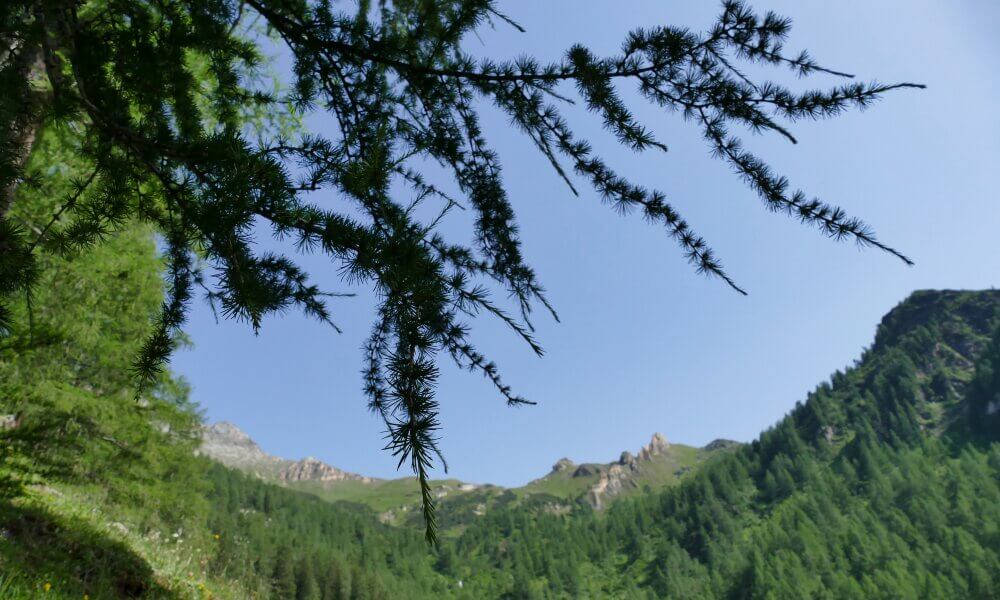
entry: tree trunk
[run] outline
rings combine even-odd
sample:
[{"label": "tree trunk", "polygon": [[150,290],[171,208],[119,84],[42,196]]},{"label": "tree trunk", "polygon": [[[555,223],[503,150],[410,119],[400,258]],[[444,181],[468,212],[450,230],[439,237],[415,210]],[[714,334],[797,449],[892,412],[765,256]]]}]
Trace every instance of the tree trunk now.
[{"label": "tree trunk", "polygon": [[11,67],[21,74],[24,83],[20,93],[4,100],[13,110],[8,113],[15,115],[8,123],[3,124],[0,150],[8,161],[6,181],[0,181],[2,188],[0,192],[0,218],[4,217],[11,208],[18,186],[22,179],[22,172],[40,131],[42,123],[42,108],[49,94],[35,86],[34,81],[47,71],[43,51],[40,45],[33,45],[16,54],[16,48],[10,48],[4,61],[11,60],[15,62]]}]

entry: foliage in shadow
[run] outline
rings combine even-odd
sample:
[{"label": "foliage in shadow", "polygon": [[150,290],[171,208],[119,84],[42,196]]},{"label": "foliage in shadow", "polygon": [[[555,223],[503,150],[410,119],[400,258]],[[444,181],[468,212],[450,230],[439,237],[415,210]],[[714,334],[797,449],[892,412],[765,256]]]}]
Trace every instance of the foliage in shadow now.
[{"label": "foliage in shadow", "polygon": [[20,503],[0,503],[0,522],[4,539],[0,547],[0,555],[5,568],[21,573],[28,581],[50,581],[56,591],[88,596],[93,599],[104,598],[175,598],[173,594],[159,583],[147,562],[126,545],[84,522],[60,516],[43,507]]}]

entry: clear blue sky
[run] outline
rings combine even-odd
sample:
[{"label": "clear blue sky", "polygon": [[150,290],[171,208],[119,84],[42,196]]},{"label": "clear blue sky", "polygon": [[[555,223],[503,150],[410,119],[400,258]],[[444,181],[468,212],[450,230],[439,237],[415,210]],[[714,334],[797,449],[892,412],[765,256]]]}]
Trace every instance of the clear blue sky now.
[{"label": "clear blue sky", "polygon": [[[578,461],[608,461],[645,443],[655,430],[675,442],[702,445],[718,437],[748,441],[776,421],[833,371],[846,366],[870,343],[879,318],[913,290],[927,288],[988,288],[1000,285],[1000,211],[996,183],[1000,153],[1000,42],[995,34],[1000,8],[993,0],[942,2],[935,0],[815,2],[759,0],[753,4],[794,18],[790,49],[808,48],[821,63],[870,79],[924,82],[928,90],[895,92],[869,110],[814,123],[796,123],[797,147],[775,136],[744,139],[797,186],[866,219],[881,237],[917,260],[912,269],[881,253],[831,241],[786,217],[765,212],[759,200],[721,163],[712,159],[693,125],[639,101],[632,106],[671,151],[633,155],[600,130],[598,119],[577,109],[568,111],[580,134],[590,138],[611,165],[637,182],[660,189],[709,242],[750,297],[739,296],[718,281],[695,275],[662,230],[616,214],[582,184],[580,198],[573,197],[526,138],[510,128],[505,117],[487,110],[484,127],[504,163],[506,184],[516,207],[526,252],[561,315],[561,325],[539,317],[539,336],[548,354],[540,360],[504,328],[483,318],[476,325],[475,340],[500,365],[507,381],[539,406],[509,409],[482,377],[445,366],[439,391],[444,429],[442,447],[455,478],[517,486],[545,473],[563,455]],[[232,420],[270,452],[293,459],[311,454],[343,469],[381,477],[397,476],[394,460],[383,450],[383,427],[367,410],[360,390],[361,346],[370,326],[371,304],[364,296],[333,305],[342,336],[294,314],[269,320],[258,337],[234,322],[215,323],[207,307],[199,302],[187,328],[195,347],[178,354],[172,366],[188,379],[209,420]],[[554,60],[572,43],[583,42],[599,53],[612,54],[632,27],[670,23],[704,29],[720,8],[707,0],[622,2],[613,12],[608,2],[508,2],[503,8],[527,28],[525,35],[501,26],[469,40],[469,51],[503,58],[525,53]],[[303,259],[327,288],[345,291],[330,264],[315,256]],[[835,81],[817,77],[796,85],[813,87]],[[330,121],[315,116],[309,123],[323,129]],[[783,70],[772,76],[796,84]],[[461,222],[448,227],[462,236]]]}]

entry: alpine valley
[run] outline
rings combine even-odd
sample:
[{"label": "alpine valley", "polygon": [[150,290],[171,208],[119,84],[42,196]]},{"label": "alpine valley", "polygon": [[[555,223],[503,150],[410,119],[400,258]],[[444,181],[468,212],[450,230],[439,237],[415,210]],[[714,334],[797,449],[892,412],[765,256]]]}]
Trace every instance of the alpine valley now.
[{"label": "alpine valley", "polygon": [[152,234],[137,230],[111,237],[106,244],[71,261],[53,256],[31,304],[33,330],[14,328],[0,345],[0,599],[192,598],[331,600],[449,598],[831,598],[998,598],[1000,589],[1000,291],[923,291],[914,293],[884,316],[872,343],[854,364],[821,383],[785,416],[749,444],[719,440],[701,448],[671,443],[658,434],[639,450],[602,465],[558,460],[549,473],[517,489],[447,480],[434,482],[441,539],[436,547],[425,543],[416,484],[412,479],[383,480],[345,472],[311,458],[295,461],[269,456],[233,424],[203,425],[182,381],[165,372],[153,393],[136,401],[128,366],[162,297]]},{"label": "alpine valley", "polygon": [[[584,463],[578,465],[565,457],[555,463],[550,473],[519,488],[508,489],[488,484],[482,485],[452,480],[438,480],[433,483],[434,496],[438,504],[439,518],[446,534],[455,533],[475,519],[501,507],[531,505],[554,514],[568,514],[578,506],[601,510],[617,499],[641,492],[649,492],[675,484],[705,461],[724,451],[741,446],[737,441],[717,440],[701,448],[669,443],[657,432],[636,454],[624,450],[618,460],[607,464]],[[371,508],[383,523],[421,527],[420,494],[415,478],[379,479],[346,472],[310,457],[295,461],[275,457],[263,452],[247,434],[231,423],[221,422],[205,428],[200,452],[224,465],[244,472],[258,479],[315,495],[327,501]]]}]

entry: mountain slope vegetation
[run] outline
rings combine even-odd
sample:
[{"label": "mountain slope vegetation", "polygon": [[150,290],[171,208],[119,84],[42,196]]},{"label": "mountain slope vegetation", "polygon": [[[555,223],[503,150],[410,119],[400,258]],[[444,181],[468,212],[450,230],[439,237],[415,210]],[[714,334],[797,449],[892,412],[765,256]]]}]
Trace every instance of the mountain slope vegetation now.
[{"label": "mountain slope vegetation", "polygon": [[[626,451],[614,462],[576,464],[567,458],[558,460],[549,473],[520,487],[506,488],[489,484],[472,484],[453,479],[430,481],[432,494],[439,506],[439,522],[445,535],[454,536],[472,520],[497,507],[510,507],[528,503],[555,512],[570,512],[578,503],[600,510],[623,497],[640,492],[658,490],[678,482],[705,461],[720,453],[739,446],[738,442],[718,439],[702,448],[670,443],[658,432],[636,455]],[[232,423],[222,422],[204,427],[203,440],[198,452],[226,466],[240,470],[256,478],[315,495],[327,501],[355,505],[372,509],[381,521],[394,524],[420,525],[422,518],[420,485],[414,477],[378,479],[347,472],[310,457],[295,461],[267,454],[244,432]]]},{"label": "mountain slope vegetation", "polygon": [[[136,398],[129,366],[163,298],[153,234],[138,227],[107,234],[107,243],[73,256],[38,255],[47,265],[40,285],[11,308],[26,317],[0,343],[0,598],[285,598],[320,600],[405,598],[993,598],[1000,596],[1000,335],[996,323],[1000,292],[917,292],[885,317],[871,346],[852,367],[836,373],[755,442],[714,454],[668,487],[635,490],[600,510],[582,501],[551,510],[565,481],[552,476],[533,494],[500,493],[485,511],[464,503],[438,548],[424,544],[419,522],[384,523],[364,504],[332,503],[228,469],[195,454],[203,425],[182,381],[164,370],[151,392]],[[13,214],[29,229],[45,226],[66,189],[25,188]],[[74,170],[72,140],[46,130],[37,159],[52,168]],[[441,526],[450,526],[444,501]]]},{"label": "mountain slope vegetation", "polygon": [[[39,260],[47,263],[38,288],[12,306],[17,318],[10,334],[0,339],[0,598],[177,598],[396,598],[415,588],[413,581],[427,582],[428,597],[438,576],[431,568],[433,561],[420,534],[382,526],[368,515],[335,507],[308,496],[249,479],[194,455],[201,440],[201,419],[182,380],[164,371],[150,392],[136,398],[132,364],[163,299],[162,268],[150,229],[125,226],[106,232],[105,244],[63,257],[40,249]],[[47,225],[69,236],[76,222],[54,220],[58,201],[73,189],[47,185],[22,188],[12,216],[30,231]],[[46,130],[32,157],[42,168],[80,172],[72,131]],[[299,582],[302,594],[287,595]]]},{"label": "mountain slope vegetation", "polygon": [[614,504],[604,516],[582,515],[572,519],[517,513],[489,516],[468,529],[456,545],[456,556],[468,557],[460,567],[480,581],[486,572],[512,575],[511,597],[846,598],[995,598],[1000,591],[1000,449],[995,417],[999,403],[1000,332],[992,334],[1000,293],[993,292],[924,292],[915,294],[884,319],[874,344],[853,367],[835,375],[756,441],[707,465],[674,488]]}]

